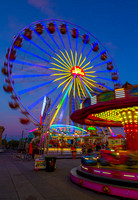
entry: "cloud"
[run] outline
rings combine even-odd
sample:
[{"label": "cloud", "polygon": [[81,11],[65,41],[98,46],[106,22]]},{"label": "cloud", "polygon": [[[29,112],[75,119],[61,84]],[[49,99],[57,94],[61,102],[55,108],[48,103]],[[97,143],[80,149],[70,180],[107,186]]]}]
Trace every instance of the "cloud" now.
[{"label": "cloud", "polygon": [[45,14],[50,17],[55,15],[55,14],[53,10],[53,4],[48,0],[28,0],[28,3],[33,6],[41,10],[41,12]]}]

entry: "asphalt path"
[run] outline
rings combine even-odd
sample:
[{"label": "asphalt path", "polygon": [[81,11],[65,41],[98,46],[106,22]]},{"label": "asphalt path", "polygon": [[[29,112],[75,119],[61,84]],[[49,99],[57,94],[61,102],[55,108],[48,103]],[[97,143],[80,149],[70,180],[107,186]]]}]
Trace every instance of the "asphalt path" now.
[{"label": "asphalt path", "polygon": [[109,200],[115,200],[119,199],[119,198],[95,192],[81,187],[71,182],[70,177],[70,173],[71,169],[80,165],[80,159],[56,159],[56,170],[53,172],[47,172],[44,170],[34,171],[34,161],[28,161],[15,158],[15,153],[4,153],[0,153],[0,200]]}]

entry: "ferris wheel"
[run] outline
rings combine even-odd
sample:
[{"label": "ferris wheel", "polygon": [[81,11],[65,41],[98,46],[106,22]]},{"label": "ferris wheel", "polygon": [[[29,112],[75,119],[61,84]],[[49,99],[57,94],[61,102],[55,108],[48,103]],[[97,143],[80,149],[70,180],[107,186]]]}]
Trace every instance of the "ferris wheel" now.
[{"label": "ferris wheel", "polygon": [[10,48],[7,49],[6,60],[2,69],[2,73],[6,76],[3,88],[5,91],[11,93],[11,100],[9,103],[10,108],[15,109],[20,108],[22,113],[26,116],[20,119],[21,124],[28,124],[30,120],[35,124],[40,124],[40,114],[44,98],[48,97],[50,100],[49,113],[51,113],[51,124],[64,116],[64,119],[76,109],[76,105],[81,103],[85,98],[90,97],[106,90],[113,90],[120,87],[121,85],[118,71],[110,55],[107,50],[97,38],[81,27],[69,22],[55,19],[47,19],[32,23],[24,28],[16,35]]}]

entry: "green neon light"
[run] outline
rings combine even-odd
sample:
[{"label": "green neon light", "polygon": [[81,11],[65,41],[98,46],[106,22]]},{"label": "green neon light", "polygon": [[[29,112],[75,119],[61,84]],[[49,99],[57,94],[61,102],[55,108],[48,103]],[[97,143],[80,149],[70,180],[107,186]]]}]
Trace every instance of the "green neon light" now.
[{"label": "green neon light", "polygon": [[52,124],[50,128],[56,127],[61,128],[59,127],[63,128],[66,127],[76,129],[77,130],[81,130],[82,131],[87,132],[87,131],[79,127],[70,125],[58,124]]},{"label": "green neon light", "polygon": [[96,128],[92,127],[88,127],[88,130],[96,130]]}]

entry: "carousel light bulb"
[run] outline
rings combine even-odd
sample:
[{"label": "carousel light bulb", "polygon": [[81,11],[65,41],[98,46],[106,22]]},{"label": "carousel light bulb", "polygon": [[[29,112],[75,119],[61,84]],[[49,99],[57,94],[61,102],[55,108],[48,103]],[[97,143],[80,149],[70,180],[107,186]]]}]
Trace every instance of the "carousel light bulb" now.
[{"label": "carousel light bulb", "polygon": [[127,116],[130,118],[132,118],[132,116]]}]

